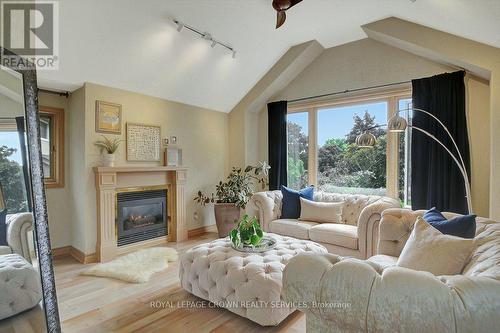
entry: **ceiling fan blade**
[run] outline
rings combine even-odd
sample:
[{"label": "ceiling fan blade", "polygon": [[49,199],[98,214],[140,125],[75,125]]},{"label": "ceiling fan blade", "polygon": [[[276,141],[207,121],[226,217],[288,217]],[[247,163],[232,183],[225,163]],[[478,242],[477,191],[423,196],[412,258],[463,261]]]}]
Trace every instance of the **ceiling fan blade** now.
[{"label": "ceiling fan blade", "polygon": [[276,29],[277,29],[282,26],[285,22],[286,18],[286,12],[284,11],[278,11],[277,14],[277,18]]},{"label": "ceiling fan blade", "polygon": [[291,3],[289,8],[290,8],[301,2],[303,0],[291,0]]}]

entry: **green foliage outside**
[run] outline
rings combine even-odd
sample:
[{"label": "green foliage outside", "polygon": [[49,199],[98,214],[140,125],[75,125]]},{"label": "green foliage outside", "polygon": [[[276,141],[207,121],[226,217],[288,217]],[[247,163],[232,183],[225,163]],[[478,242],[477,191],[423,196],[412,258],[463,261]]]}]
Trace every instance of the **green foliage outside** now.
[{"label": "green foliage outside", "polygon": [[7,159],[16,152],[16,149],[5,146],[0,146],[0,183],[3,190],[5,205],[9,214],[24,212],[28,211],[24,182],[24,178],[21,165],[15,161]]},{"label": "green foliage outside", "polygon": [[[366,112],[361,118],[358,114],[353,116],[353,126],[349,133],[343,138],[330,138],[318,151],[318,187],[323,190],[347,193],[359,193],[384,195],[386,184],[386,150],[387,144],[386,131],[382,128],[377,128],[369,131],[377,138],[377,144],[371,148],[360,148],[355,143],[355,138],[367,128],[377,125],[374,121],[375,117]],[[307,172],[308,154],[307,144],[308,139],[298,124],[288,122],[288,183],[291,188],[302,188],[308,184]]]}]

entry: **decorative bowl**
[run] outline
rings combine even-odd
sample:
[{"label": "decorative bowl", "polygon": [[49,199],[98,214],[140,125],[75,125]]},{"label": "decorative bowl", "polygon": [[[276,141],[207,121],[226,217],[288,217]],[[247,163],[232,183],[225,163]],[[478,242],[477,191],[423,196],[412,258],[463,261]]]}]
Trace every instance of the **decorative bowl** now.
[{"label": "decorative bowl", "polygon": [[230,240],[229,240],[232,248],[238,251],[248,253],[260,253],[268,251],[272,249],[277,245],[277,240],[272,237],[264,235],[261,240],[261,242],[257,245],[247,244],[249,245],[245,244],[242,243],[237,246]]}]

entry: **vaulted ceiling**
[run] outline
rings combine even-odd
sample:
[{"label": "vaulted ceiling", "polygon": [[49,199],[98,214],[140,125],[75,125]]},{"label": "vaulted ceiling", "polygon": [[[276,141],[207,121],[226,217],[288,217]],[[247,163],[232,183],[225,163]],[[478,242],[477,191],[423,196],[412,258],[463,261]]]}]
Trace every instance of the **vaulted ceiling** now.
[{"label": "vaulted ceiling", "polygon": [[[39,71],[39,85],[45,88],[73,90],[87,81],[225,112],[229,112],[254,85],[291,46],[310,40],[316,39],[326,48],[365,38],[361,25],[390,16],[395,16],[440,30],[495,46],[500,48],[500,0],[494,0],[376,0],[305,0],[289,11],[285,25],[278,30],[274,29],[276,17],[269,0],[61,0],[60,5],[60,67],[58,71]],[[186,30],[177,32],[173,17],[209,33],[214,37],[229,44],[237,50],[236,59],[228,51],[218,46],[212,49],[207,41]]]}]

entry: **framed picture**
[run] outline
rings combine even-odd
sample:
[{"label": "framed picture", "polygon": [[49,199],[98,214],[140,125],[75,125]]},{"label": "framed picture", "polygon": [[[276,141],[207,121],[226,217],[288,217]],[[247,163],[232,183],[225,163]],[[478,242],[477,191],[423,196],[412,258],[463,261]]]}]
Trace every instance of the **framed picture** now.
[{"label": "framed picture", "polygon": [[126,155],[127,161],[148,162],[155,162],[161,160],[161,126],[133,123],[126,122]]},{"label": "framed picture", "polygon": [[165,149],[164,156],[164,165],[167,166],[181,166],[182,164],[182,151],[181,149],[169,147]]},{"label": "framed picture", "polygon": [[96,100],[96,121],[95,128],[96,132],[103,133],[114,134],[121,135],[121,125],[122,105],[103,101]]}]

